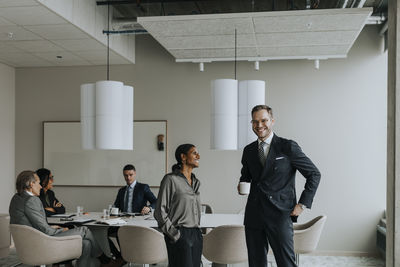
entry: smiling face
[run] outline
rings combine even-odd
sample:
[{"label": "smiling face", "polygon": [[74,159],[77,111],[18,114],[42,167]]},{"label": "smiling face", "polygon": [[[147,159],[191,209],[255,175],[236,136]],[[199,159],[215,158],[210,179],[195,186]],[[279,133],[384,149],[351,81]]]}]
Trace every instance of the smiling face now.
[{"label": "smiling face", "polygon": [[188,167],[195,168],[199,167],[199,163],[200,155],[196,147],[192,147],[188,152],[185,156],[185,154],[181,154],[182,160],[183,163],[188,166]]},{"label": "smiling face", "polygon": [[253,112],[251,124],[252,122],[252,128],[254,132],[258,137],[261,141],[265,141],[271,133],[272,131],[272,127],[274,123],[274,120],[268,112],[267,110],[263,109]]},{"label": "smiling face", "polygon": [[129,185],[130,185],[135,181],[136,173],[134,170],[124,170],[123,173],[124,178],[128,186]]}]

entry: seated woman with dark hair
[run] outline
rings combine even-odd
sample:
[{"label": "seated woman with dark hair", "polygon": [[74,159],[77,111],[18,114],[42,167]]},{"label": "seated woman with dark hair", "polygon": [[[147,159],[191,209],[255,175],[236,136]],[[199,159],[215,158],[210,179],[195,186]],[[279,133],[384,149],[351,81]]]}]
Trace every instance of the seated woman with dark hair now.
[{"label": "seated woman with dark hair", "polygon": [[65,208],[61,202],[59,202],[55,195],[54,191],[52,191],[54,179],[52,174],[51,171],[45,168],[41,168],[36,171],[36,174],[39,176],[40,180],[40,184],[42,187],[39,197],[42,203],[46,213],[46,216],[50,216],[56,214],[64,214],[65,212]]}]

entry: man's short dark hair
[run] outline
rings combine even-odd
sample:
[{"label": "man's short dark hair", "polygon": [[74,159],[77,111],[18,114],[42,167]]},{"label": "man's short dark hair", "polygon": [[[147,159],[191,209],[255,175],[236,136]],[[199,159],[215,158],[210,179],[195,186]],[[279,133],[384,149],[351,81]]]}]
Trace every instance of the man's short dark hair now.
[{"label": "man's short dark hair", "polygon": [[124,166],[123,171],[131,170],[136,171],[135,167],[131,164],[128,164]]},{"label": "man's short dark hair", "polygon": [[18,194],[20,194],[26,190],[27,189],[31,188],[31,182],[35,182],[36,181],[35,177],[35,173],[34,171],[26,170],[28,171],[23,171],[17,176],[16,183],[16,189]]},{"label": "man's short dark hair", "polygon": [[258,105],[254,106],[251,112],[251,116],[252,115],[256,112],[260,110],[266,110],[269,114],[272,119],[273,117],[273,113],[272,108],[266,105]]}]

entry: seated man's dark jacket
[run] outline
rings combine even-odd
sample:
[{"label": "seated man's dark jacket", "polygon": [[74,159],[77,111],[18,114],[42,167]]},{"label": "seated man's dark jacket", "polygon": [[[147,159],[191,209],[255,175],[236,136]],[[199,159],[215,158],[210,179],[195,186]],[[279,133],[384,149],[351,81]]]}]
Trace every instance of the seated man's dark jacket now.
[{"label": "seated man's dark jacket", "polygon": [[[39,197],[43,205],[47,217],[56,214],[64,214],[65,212],[65,208],[62,204],[61,207],[57,207],[53,206],[55,201],[55,203],[59,203],[58,199],[55,196],[55,195],[54,191],[50,190],[47,190],[46,193],[41,189],[40,195]],[[52,208],[56,211],[54,212],[45,209],[48,208]],[[48,197],[49,203],[47,203],[46,199],[46,195]]]},{"label": "seated man's dark jacket", "polygon": [[[136,184],[133,191],[132,206],[132,212],[138,213],[142,211],[143,207],[147,206],[147,201],[150,202],[151,207],[154,209],[156,204],[157,199],[151,191],[149,186],[150,185],[137,182],[136,183]],[[125,192],[128,186],[124,186],[119,189],[117,197],[114,203],[114,206],[120,209],[121,211],[126,212],[127,207],[125,207],[124,202]]]}]

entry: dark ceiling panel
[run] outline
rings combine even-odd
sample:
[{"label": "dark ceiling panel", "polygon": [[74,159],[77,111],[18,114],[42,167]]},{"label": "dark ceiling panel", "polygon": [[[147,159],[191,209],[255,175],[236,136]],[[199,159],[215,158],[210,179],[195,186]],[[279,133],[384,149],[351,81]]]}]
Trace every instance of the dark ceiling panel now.
[{"label": "dark ceiling panel", "polygon": [[[361,0],[285,0],[217,0],[201,0],[197,1],[181,0],[114,0],[112,1],[97,1],[99,5],[111,4],[115,10],[114,15],[114,19],[122,19],[131,20],[141,16],[187,15],[229,13],[256,12],[274,11],[301,10],[307,9],[307,5],[312,9],[322,9],[341,8],[347,2],[346,7],[357,6]],[[384,12],[387,8],[387,0],[366,0],[363,7],[374,7],[374,12]]]}]

